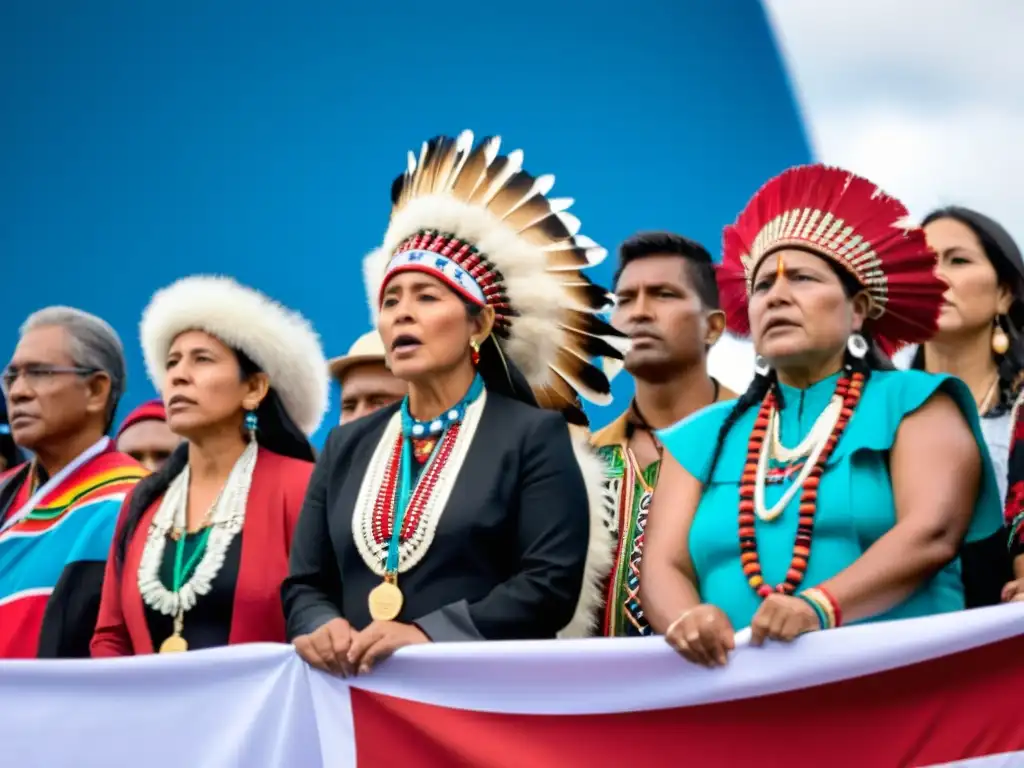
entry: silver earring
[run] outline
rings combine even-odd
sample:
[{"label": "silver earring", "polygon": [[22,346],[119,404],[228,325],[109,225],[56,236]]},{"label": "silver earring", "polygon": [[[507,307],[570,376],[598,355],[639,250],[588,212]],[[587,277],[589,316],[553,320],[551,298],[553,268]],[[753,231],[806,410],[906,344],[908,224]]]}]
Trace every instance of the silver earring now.
[{"label": "silver earring", "polygon": [[868,344],[864,336],[857,332],[853,332],[849,337],[847,343],[847,350],[852,357],[858,360],[864,359],[869,349]]},{"label": "silver earring", "polygon": [[755,355],[754,370],[756,375],[766,377],[770,374],[771,368],[767,360],[762,355]]}]

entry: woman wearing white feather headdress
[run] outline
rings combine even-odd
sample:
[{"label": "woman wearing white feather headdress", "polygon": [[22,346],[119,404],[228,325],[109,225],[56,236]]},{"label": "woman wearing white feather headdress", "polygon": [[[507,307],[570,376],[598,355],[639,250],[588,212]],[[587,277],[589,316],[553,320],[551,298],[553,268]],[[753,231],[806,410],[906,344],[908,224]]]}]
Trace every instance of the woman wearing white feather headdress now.
[{"label": "woman wearing white feather headdress", "polygon": [[576,397],[607,403],[610,385],[594,358],[622,358],[623,337],[597,317],[608,295],[581,272],[606,255],[590,240],[578,235],[579,221],[565,211],[571,201],[548,199],[553,177],[534,177],[522,170],[522,152],[499,155],[499,139],[486,138],[474,150],[472,133],[432,139],[392,186],[393,214],[382,247],[365,260],[368,292],[393,373],[410,384],[403,402],[336,430],[330,435],[313,477],[296,534],[289,577],[283,592],[289,632],[304,659],[331,671],[364,670],[399,647],[417,642],[480,639],[551,638],[562,632],[585,634],[602,602],[601,580],[607,574],[613,545],[601,501],[602,467],[581,443],[574,446],[564,414],[577,424],[584,420]]},{"label": "woman wearing white feather headdress", "polygon": [[152,382],[162,393],[170,429],[186,439],[160,471],[142,481],[126,501],[105,575],[99,620],[92,642],[92,656],[115,656],[197,649],[247,642],[283,642],[286,634],[280,604],[280,586],[287,573],[290,540],[313,467],[314,454],[307,437],[316,430],[327,407],[328,389],[326,362],[317,336],[307,321],[259,293],[227,278],[198,276],[183,279],[156,294],[143,314],[141,333],[144,356]]}]

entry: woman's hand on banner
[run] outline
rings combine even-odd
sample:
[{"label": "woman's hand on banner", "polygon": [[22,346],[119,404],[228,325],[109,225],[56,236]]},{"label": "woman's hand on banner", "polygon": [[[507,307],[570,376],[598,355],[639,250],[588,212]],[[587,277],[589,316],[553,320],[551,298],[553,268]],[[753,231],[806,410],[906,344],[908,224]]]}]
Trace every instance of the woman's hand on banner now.
[{"label": "woman's hand on banner", "polygon": [[347,661],[354,634],[348,622],[340,617],[329,621],[309,634],[297,636],[292,642],[301,657],[312,666],[323,671],[344,676],[353,675],[354,667]]},{"label": "woman's hand on banner", "polygon": [[766,639],[789,642],[800,635],[821,629],[821,623],[818,616],[810,605],[800,598],[779,594],[773,594],[766,597],[751,621],[751,646],[761,646]]},{"label": "woman's hand on banner", "polygon": [[669,626],[665,636],[668,643],[689,661],[708,667],[723,666],[727,663],[728,653],[735,648],[734,629],[725,613],[719,607],[709,604],[701,604],[686,611]]},{"label": "woman's hand on banner", "polygon": [[347,659],[350,666],[360,674],[366,674],[378,663],[388,657],[400,648],[410,645],[431,642],[426,634],[415,625],[391,621],[373,621],[369,626],[354,635]]}]

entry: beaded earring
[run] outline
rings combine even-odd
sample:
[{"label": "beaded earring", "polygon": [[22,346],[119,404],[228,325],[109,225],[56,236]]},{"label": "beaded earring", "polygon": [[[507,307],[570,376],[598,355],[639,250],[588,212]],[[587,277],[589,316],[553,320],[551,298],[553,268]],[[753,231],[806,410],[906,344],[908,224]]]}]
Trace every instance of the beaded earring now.
[{"label": "beaded earring", "polygon": [[474,367],[479,366],[480,356],[480,343],[475,339],[470,339],[471,355],[471,360]]},{"label": "beaded earring", "polygon": [[1010,344],[1009,338],[1002,326],[1002,316],[1000,315],[994,319],[994,328],[991,341],[991,347],[993,352],[998,355],[1005,355],[1009,348]]},{"label": "beaded earring", "polygon": [[246,411],[244,422],[244,429],[248,432],[250,440],[256,440],[256,433],[258,425],[258,418],[255,410]]}]

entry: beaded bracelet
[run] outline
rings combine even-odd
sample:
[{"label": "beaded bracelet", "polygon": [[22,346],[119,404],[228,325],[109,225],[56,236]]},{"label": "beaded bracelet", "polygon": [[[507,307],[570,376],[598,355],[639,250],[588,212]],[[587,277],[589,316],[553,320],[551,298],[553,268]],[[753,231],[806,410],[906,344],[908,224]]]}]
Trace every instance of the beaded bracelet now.
[{"label": "beaded bracelet", "polygon": [[821,587],[805,589],[798,596],[817,606],[825,619],[822,623],[822,629],[829,629],[839,627],[842,623],[842,611],[837,601],[827,590]]},{"label": "beaded bracelet", "polygon": [[814,600],[804,593],[795,594],[794,596],[802,600],[814,610],[819,622],[819,629],[823,629],[827,628],[828,618],[821,606]]}]

